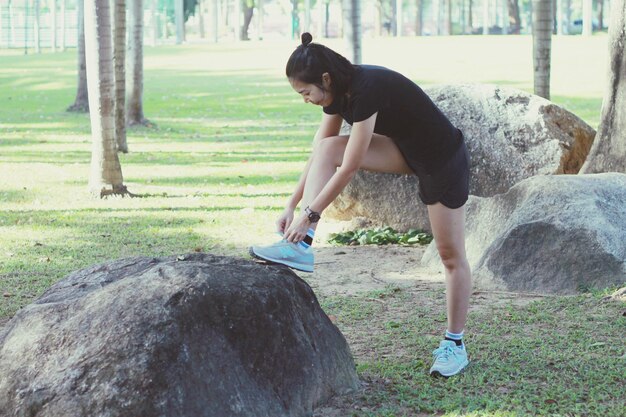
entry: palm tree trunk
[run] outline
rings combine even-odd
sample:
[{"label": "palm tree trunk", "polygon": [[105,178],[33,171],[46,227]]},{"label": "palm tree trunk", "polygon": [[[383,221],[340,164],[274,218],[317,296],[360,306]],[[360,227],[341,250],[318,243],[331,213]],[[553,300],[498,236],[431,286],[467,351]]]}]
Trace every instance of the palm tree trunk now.
[{"label": "palm tree trunk", "polygon": [[114,17],[113,28],[114,50],[115,86],[115,134],[117,146],[119,152],[128,153],[128,148],[126,134],[125,96],[126,94],[125,89],[126,79],[125,75],[126,45],[126,0],[114,0]]},{"label": "palm tree trunk", "polygon": [[243,11],[244,19],[243,24],[241,27],[241,31],[239,39],[242,40],[250,40],[248,30],[249,32],[249,28],[254,12],[254,5],[250,6],[247,4],[243,4]]},{"label": "palm tree trunk", "polygon": [[486,36],[489,32],[489,0],[483,0],[483,6],[482,4],[483,10],[483,19],[482,23],[483,25],[482,30],[482,34]]},{"label": "palm tree trunk", "polygon": [[552,21],[552,13],[551,0],[533,0],[533,46],[534,68],[534,93],[539,96],[550,99],[550,75],[551,53]]},{"label": "palm tree trunk", "polygon": [[344,22],[343,26],[344,30],[344,38],[347,44],[348,57],[353,64],[361,64],[361,39],[362,35],[361,28],[361,21],[360,0],[342,0],[343,16]]},{"label": "palm tree trunk", "polygon": [[447,0],[447,5],[446,3],[447,8],[446,19],[447,34],[450,35],[454,34],[453,33],[452,18],[452,0]]},{"label": "palm tree trunk", "polygon": [[174,0],[175,17],[176,35],[176,44],[181,44],[185,41],[184,26],[184,0]]},{"label": "palm tree trunk", "polygon": [[89,108],[88,93],[86,71],[85,37],[84,22],[84,1],[77,1],[77,46],[78,68],[78,84],[76,97],[74,103],[66,110],[73,112],[88,112]]},{"label": "palm tree trunk", "polygon": [[131,0],[130,15],[131,34],[129,42],[129,47],[128,72],[130,76],[129,81],[127,112],[128,125],[147,125],[150,123],[144,118],[143,107],[143,7],[143,0]]},{"label": "palm tree trunk", "polygon": [[51,24],[50,28],[51,38],[51,46],[52,52],[56,52],[57,48],[57,4],[56,0],[50,0],[51,16]]},{"label": "palm tree trunk", "polygon": [[416,36],[420,36],[422,35],[423,27],[423,0],[416,0],[416,27],[415,32]]},{"label": "palm tree trunk", "polygon": [[41,53],[40,36],[40,0],[33,0],[34,16],[34,33],[35,51],[37,54]]},{"label": "palm tree trunk", "polygon": [[583,25],[582,34],[584,36],[591,36],[593,31],[592,19],[593,5],[593,0],[582,0],[583,22],[582,20]]},{"label": "palm tree trunk", "polygon": [[66,0],[61,0],[61,15],[62,13],[61,22],[61,51],[65,51],[66,47]]},{"label": "palm tree trunk", "polygon": [[197,4],[196,5],[196,12],[198,19],[198,28],[201,39],[205,39],[206,35],[205,26],[204,2],[203,0],[198,0]]},{"label": "palm tree trunk", "polygon": [[580,173],[617,172],[626,173],[626,118],[623,111],[626,107],[626,0],[612,0],[609,26],[609,40],[610,56],[608,82],[602,106],[601,119],[597,134],[586,161],[581,169]]},{"label": "palm tree trunk", "polygon": [[597,12],[598,28],[599,30],[603,30],[604,26],[604,0],[597,0]]},{"label": "palm tree trunk", "polygon": [[123,183],[122,171],[118,157],[115,137],[114,100],[114,75],[113,52],[110,9],[109,0],[85,0],[85,32],[87,75],[90,105],[90,114],[92,137],[92,153],[89,186],[90,191],[101,198],[111,194],[126,194],[127,190]]}]

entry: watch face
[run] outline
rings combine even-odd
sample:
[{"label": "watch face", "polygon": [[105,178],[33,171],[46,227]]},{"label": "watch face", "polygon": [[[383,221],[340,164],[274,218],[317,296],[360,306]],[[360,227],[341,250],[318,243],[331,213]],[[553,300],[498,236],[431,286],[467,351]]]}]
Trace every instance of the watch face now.
[{"label": "watch face", "polygon": [[320,220],[320,216],[318,213],[312,212],[310,214],[309,212],[308,218],[311,223],[315,223],[319,221]]}]

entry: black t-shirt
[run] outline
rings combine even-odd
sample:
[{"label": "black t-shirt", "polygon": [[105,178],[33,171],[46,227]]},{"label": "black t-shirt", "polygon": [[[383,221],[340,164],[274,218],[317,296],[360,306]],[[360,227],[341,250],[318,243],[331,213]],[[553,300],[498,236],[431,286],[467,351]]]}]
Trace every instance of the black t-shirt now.
[{"label": "black t-shirt", "polygon": [[373,113],[378,113],[374,132],[392,138],[404,156],[409,166],[418,174],[436,174],[454,154],[461,144],[463,139],[462,134],[446,117],[418,85],[401,74],[383,67],[366,65],[356,65],[348,94],[335,98],[331,105],[323,109],[326,114],[339,114],[350,124],[368,119]]}]

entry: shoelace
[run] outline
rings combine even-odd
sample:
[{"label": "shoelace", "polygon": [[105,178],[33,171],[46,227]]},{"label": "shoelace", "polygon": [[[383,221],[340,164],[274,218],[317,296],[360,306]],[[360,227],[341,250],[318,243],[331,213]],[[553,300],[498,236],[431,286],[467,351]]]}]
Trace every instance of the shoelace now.
[{"label": "shoelace", "polygon": [[433,351],[433,355],[436,359],[437,361],[441,360],[444,361],[448,361],[450,357],[451,356],[455,356],[455,353],[453,349],[450,345],[446,345],[436,349]]}]

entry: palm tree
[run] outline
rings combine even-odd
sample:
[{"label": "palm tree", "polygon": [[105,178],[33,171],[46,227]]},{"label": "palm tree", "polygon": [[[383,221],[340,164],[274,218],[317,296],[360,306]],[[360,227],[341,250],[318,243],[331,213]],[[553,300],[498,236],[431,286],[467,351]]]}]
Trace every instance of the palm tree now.
[{"label": "palm tree", "polygon": [[552,9],[551,0],[533,0],[533,24],[532,28],[533,36],[534,78],[534,93],[539,96],[550,99],[550,74],[551,52],[551,42],[553,22],[552,17]]},{"label": "palm tree", "polygon": [[51,0],[49,4],[51,11],[51,47],[53,52],[56,52],[57,48],[57,4],[56,0]]},{"label": "palm tree", "polygon": [[347,42],[347,48],[349,52],[347,58],[350,59],[353,64],[361,64],[361,40],[362,36],[361,25],[361,17],[360,0],[342,0],[343,16],[344,22],[343,26],[344,38]]},{"label": "palm tree", "polygon": [[184,0],[174,0],[175,19],[176,33],[176,44],[182,44],[185,40],[184,14]]},{"label": "palm tree", "polygon": [[123,183],[122,173],[117,151],[115,136],[114,105],[114,74],[111,21],[109,0],[86,0],[85,5],[85,33],[87,78],[90,104],[90,114],[92,137],[92,148],[91,167],[89,181],[89,189],[95,195],[102,197],[112,194],[128,194],[127,190]]},{"label": "palm tree", "polygon": [[609,38],[610,58],[607,88],[605,94],[602,106],[601,121],[597,134],[586,161],[581,169],[580,173],[613,172],[619,172],[626,173],[626,119],[623,114],[626,107],[626,31],[626,0],[613,0],[611,4],[611,16],[609,24]]},{"label": "palm tree", "polygon": [[423,27],[423,6],[424,0],[416,0],[416,18],[415,23],[416,27],[415,32],[416,36],[420,36],[422,35]]},{"label": "palm tree", "polygon": [[88,91],[87,85],[86,68],[85,45],[84,14],[84,1],[77,1],[77,35],[78,69],[78,85],[76,97],[74,103],[66,110],[72,112],[85,112],[89,111]]},{"label": "palm tree", "polygon": [[37,54],[41,53],[40,36],[40,0],[33,0],[34,14],[34,33],[35,51]]},{"label": "palm tree", "polygon": [[129,125],[137,125],[135,124],[147,125],[149,122],[145,119],[143,111],[143,33],[144,29],[143,16],[143,0],[131,0],[130,15],[129,21],[131,28],[129,43],[129,58],[127,62],[127,67],[129,75],[127,111],[127,121]]},{"label": "palm tree", "polygon": [[125,89],[126,80],[125,76],[126,44],[126,0],[114,0],[114,21],[113,28],[114,50],[115,86],[115,134],[118,150],[119,152],[128,153],[128,148],[126,136],[125,99],[126,92]]}]

